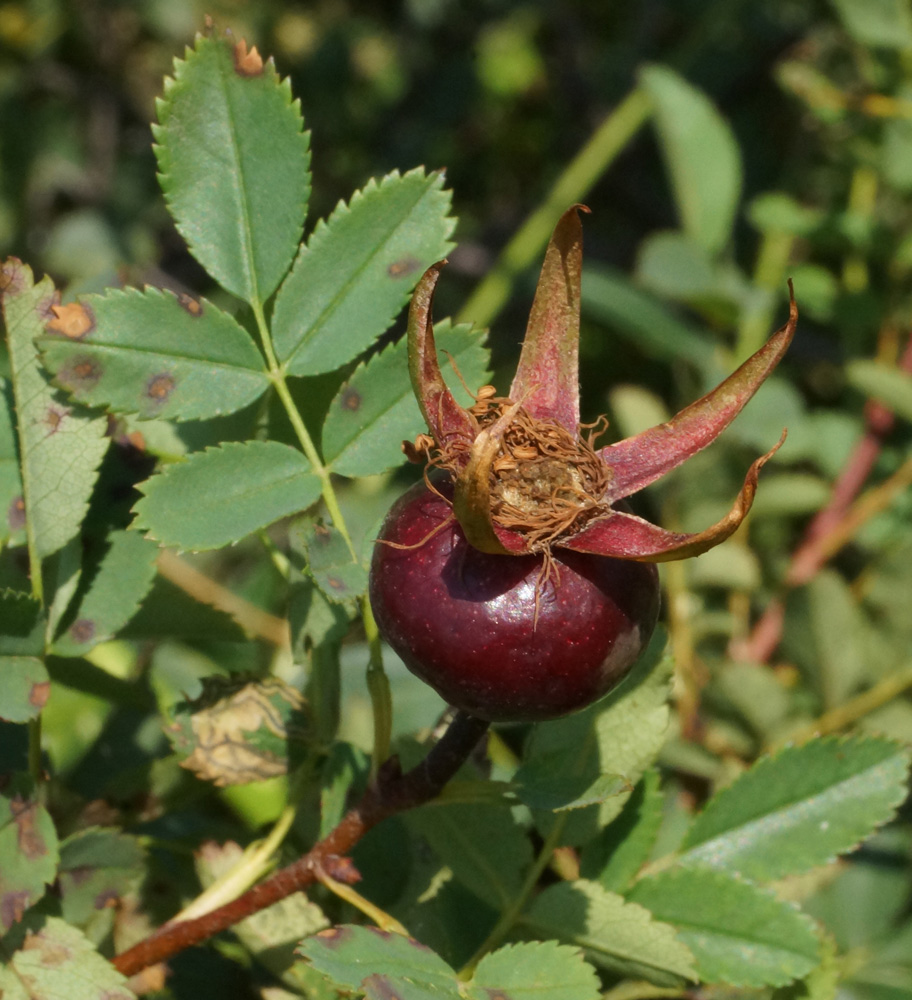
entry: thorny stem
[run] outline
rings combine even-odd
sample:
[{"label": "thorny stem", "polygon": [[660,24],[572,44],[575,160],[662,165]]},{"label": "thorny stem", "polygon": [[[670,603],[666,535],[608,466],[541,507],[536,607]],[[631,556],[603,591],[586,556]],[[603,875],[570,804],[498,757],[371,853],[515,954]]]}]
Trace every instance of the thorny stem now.
[{"label": "thorny stem", "polygon": [[[879,457],[883,442],[894,426],[895,418],[887,406],[875,400],[870,400],[865,407],[866,430],[837,479],[828,502],[812,519],[791,558],[784,582],[787,589],[807,584],[830,558],[847,542],[864,522],[884,508],[907,483],[909,472],[905,464],[885,482],[854,503]],[[738,660],[765,664],[773,654],[781,638],[785,615],[784,599],[778,598],[769,602],[746,640],[732,643],[731,653]],[[897,364],[900,370],[912,373],[912,336]]]},{"label": "thorny stem", "polygon": [[[253,310],[273,385],[314,474],[320,478],[322,497],[334,526],[343,538],[354,561],[358,562],[359,558],[340,507],[329,470],[322,460],[289,390],[283,366],[279,364],[272,344],[271,335],[262,307],[259,303],[253,303]],[[361,599],[361,613],[369,650],[367,681],[373,713],[374,743],[370,777],[375,778],[379,768],[389,755],[392,726],[392,703],[389,685],[383,666],[379,631],[367,595]]]},{"label": "thorny stem", "polygon": [[532,213],[503,250],[496,264],[475,290],[460,312],[457,322],[471,321],[478,326],[487,326],[497,316],[509,297],[514,279],[536,260],[547,241],[556,222],[571,204],[581,201],[650,116],[651,105],[648,96],[639,88],[634,88],[617,106],[563,171],[539,207]]},{"label": "thorny stem", "polygon": [[280,870],[236,899],[196,919],[166,924],[152,935],[113,959],[112,963],[123,975],[132,976],[151,965],[157,964],[317,881],[317,872],[332,867],[332,860],[348,853],[367,831],[387,817],[422,804],[435,797],[467,759],[490,725],[486,721],[459,711],[443,736],[421,763],[404,775],[396,773],[391,760],[375,783],[370,786],[359,804],[348,812],[331,832],[294,863]]}]

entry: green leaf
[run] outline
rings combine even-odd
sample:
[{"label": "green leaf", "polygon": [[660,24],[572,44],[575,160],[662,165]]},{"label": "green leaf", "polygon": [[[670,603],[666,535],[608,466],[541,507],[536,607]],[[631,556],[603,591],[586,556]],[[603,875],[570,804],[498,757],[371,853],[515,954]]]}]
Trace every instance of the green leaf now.
[{"label": "green leaf", "polygon": [[174,78],[165,80],[165,97],[157,102],[159,125],[153,126],[161,185],[175,223],[194,256],[229,291],[250,303],[263,303],[274,292],[291,263],[301,236],[309,195],[309,136],[304,131],[299,102],[293,101],[289,81],[279,79],[272,61],[243,60],[243,41],[197,36],[195,50],[187,50],[184,60],[174,60]]},{"label": "green leaf", "polygon": [[71,924],[78,925],[96,944],[109,934],[113,926],[117,907],[126,895],[136,889],[146,873],[146,854],[138,838],[110,829],[90,828],[74,833],[61,842],[58,884],[61,900],[61,915]]},{"label": "green leaf", "polygon": [[634,343],[638,350],[650,356],[665,360],[685,360],[708,374],[722,375],[716,356],[716,348],[711,338],[704,332],[678,317],[652,296],[635,287],[626,275],[609,268],[590,265],[584,269],[581,294],[582,306],[585,315],[607,324],[614,330]]},{"label": "green leaf", "polygon": [[81,402],[147,418],[161,417],[179,420],[201,419],[231,413],[255,401],[270,385],[261,354],[248,333],[232,317],[206,301],[149,287],[86,296],[64,308],[68,311],[38,341],[44,364],[55,375],[55,382]]},{"label": "green leaf", "polygon": [[831,861],[839,854],[851,850],[878,827],[889,820],[906,796],[910,749],[885,739],[857,737],[829,737],[786,749],[761,760],[729,786],[713,797],[691,826],[682,845],[681,863],[724,869],[762,882],[797,874]]},{"label": "green leaf", "polygon": [[450,194],[442,190],[443,173],[425,174],[421,167],[400,176],[398,172],[387,175],[379,184],[373,179],[346,204],[341,202],[327,221],[318,223],[277,296],[273,320],[275,351],[290,375],[312,375],[336,369],[359,355],[387,329],[405,303],[412,288],[428,266],[446,255],[454,222],[449,218]]},{"label": "green leaf", "polygon": [[0,915],[0,927],[3,933],[20,920],[27,909],[44,894],[44,886],[55,878],[58,859],[57,837],[52,819],[46,809],[35,799],[31,782],[24,775],[13,776],[0,798]]},{"label": "green leaf", "polygon": [[619,814],[629,794],[646,769],[654,760],[665,738],[669,715],[667,702],[671,668],[670,658],[662,656],[666,634],[659,628],[644,655],[621,686],[591,707],[566,718],[540,724],[533,730],[526,749],[521,774],[527,792],[540,783],[548,790],[564,780],[571,789],[598,788],[597,781],[602,775],[623,780],[625,789],[587,809],[576,809],[568,815],[563,835],[563,843],[580,844],[591,838]]},{"label": "green leaf", "polygon": [[100,643],[112,637],[129,622],[150,589],[155,577],[158,546],[137,531],[115,531],[108,537],[109,546],[102,559],[87,591],[80,602],[74,619],[63,634],[51,645],[51,652],[60,656],[79,656]]},{"label": "green leaf", "polygon": [[36,657],[0,655],[0,718],[8,722],[23,723],[38,716],[46,703],[50,693],[50,682],[44,662]]},{"label": "green leaf", "polygon": [[22,487],[16,438],[12,387],[8,379],[0,378],[0,543],[4,543],[23,526],[24,520],[19,508],[22,498]]},{"label": "green leaf", "polygon": [[597,1000],[601,995],[600,984],[594,969],[584,959],[579,950],[551,941],[507,945],[484,957],[478,965],[466,991],[469,1000],[571,1000]]},{"label": "green leaf", "polygon": [[624,977],[644,978],[658,985],[677,985],[681,979],[696,979],[692,957],[671,926],[653,919],[648,910],[604,889],[596,883],[582,880],[551,885],[539,895],[521,919],[523,925],[546,937],[556,937],[583,948],[590,959]]},{"label": "green leaf", "polygon": [[[324,458],[336,473],[348,476],[374,475],[399,466],[405,461],[401,446],[404,440],[411,441],[426,428],[410,383],[407,355],[407,343],[404,338],[358,367],[336,396],[327,413],[322,439]],[[448,319],[435,325],[434,331],[441,368],[448,386],[461,405],[470,406],[473,401],[462,386],[456,371],[473,391],[489,380],[489,352],[485,345],[485,334],[466,325],[451,327]]]},{"label": "green leaf", "polygon": [[676,926],[680,939],[692,950],[700,978],[707,982],[720,982],[743,987],[780,986],[808,974],[819,962],[819,944],[812,922],[791,904],[777,899],[771,894],[750,883],[725,872],[694,868],[668,871],[640,880],[630,893],[630,899],[648,908],[656,918]]},{"label": "green leaf", "polygon": [[903,49],[912,45],[912,14],[906,0],[831,0],[847,32],[860,44],[893,49]]},{"label": "green leaf", "polygon": [[151,537],[165,545],[191,550],[212,549],[231,543],[285,516],[307,508],[316,501],[321,491],[320,479],[311,472],[308,460],[294,448],[275,442],[252,441],[245,443],[231,443],[191,455],[186,461],[169,466],[138,487],[145,495],[134,508],[137,516],[134,526],[148,531]]},{"label": "green leaf", "polygon": [[644,775],[618,817],[596,838],[585,845],[580,857],[580,874],[585,878],[596,880],[607,890],[620,892],[625,890],[648,859],[654,845],[663,816],[663,796],[661,792],[659,773],[655,770],[649,770]]},{"label": "green leaf", "polygon": [[848,383],[862,393],[883,403],[904,419],[912,422],[912,375],[886,363],[865,359],[856,359],[845,364],[845,373]]},{"label": "green leaf", "polygon": [[311,574],[325,596],[331,601],[339,602],[360,597],[367,592],[368,577],[367,570],[360,562],[355,560],[344,538],[337,529],[318,520],[300,518],[289,529],[289,539],[292,547],[301,551],[305,557]]},{"label": "green leaf", "polygon": [[376,929],[352,925],[341,925],[303,940],[298,947],[298,953],[310,960],[314,967],[341,986],[363,991],[370,1000],[388,1000],[393,995],[405,1000],[439,1000],[443,997],[457,999],[459,995],[454,971],[447,963],[429,948],[412,939]]},{"label": "green leaf", "polygon": [[409,828],[423,836],[441,861],[452,869],[454,876],[481,899],[497,908],[505,908],[515,899],[521,888],[525,870],[532,860],[532,848],[526,833],[517,822],[511,809],[501,804],[451,805],[441,801],[410,812],[404,817]]},{"label": "green leaf", "polygon": [[40,368],[34,341],[55,318],[53,308],[59,300],[52,282],[47,277],[35,286],[30,268],[11,257],[0,267],[0,295],[7,334],[18,423],[19,453],[27,527],[31,544],[38,558],[44,558],[59,550],[79,532],[97,476],[97,471],[108,445],[106,419],[88,417],[80,410],[65,403],[47,382]]},{"label": "green leaf", "polygon": [[720,251],[729,240],[741,192],[742,172],[739,148],[730,127],[704,93],[667,67],[655,65],[641,70],[640,80],[653,103],[656,127],[667,170],[670,176],[679,217],[685,232],[712,254]]},{"label": "green leaf", "polygon": [[136,996],[126,986],[127,980],[93,946],[81,931],[59,918],[34,914],[16,933],[0,943],[0,994],[6,1000],[132,1000]]},{"label": "green leaf", "polygon": [[41,656],[44,651],[44,638],[45,622],[40,602],[24,592],[5,590],[0,590],[0,622],[2,622],[2,634],[0,634],[0,654],[32,656]]}]

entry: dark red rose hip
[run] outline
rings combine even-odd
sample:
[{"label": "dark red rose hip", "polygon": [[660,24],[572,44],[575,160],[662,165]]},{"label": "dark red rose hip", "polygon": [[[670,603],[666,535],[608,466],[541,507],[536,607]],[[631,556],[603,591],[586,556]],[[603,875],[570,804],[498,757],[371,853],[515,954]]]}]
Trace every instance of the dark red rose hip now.
[{"label": "dark red rose hip", "polygon": [[[655,565],[556,550],[550,578],[541,582],[542,557],[486,554],[468,545],[449,505],[422,484],[408,491],[390,510],[374,552],[370,588],[371,603],[382,634],[412,672],[436,689],[448,703],[483,718],[495,721],[532,721],[556,718],[589,705],[617,685],[637,659],[652,634],[659,608],[659,589]],[[396,548],[386,542],[415,547]],[[536,621],[536,587],[539,591]]]}]

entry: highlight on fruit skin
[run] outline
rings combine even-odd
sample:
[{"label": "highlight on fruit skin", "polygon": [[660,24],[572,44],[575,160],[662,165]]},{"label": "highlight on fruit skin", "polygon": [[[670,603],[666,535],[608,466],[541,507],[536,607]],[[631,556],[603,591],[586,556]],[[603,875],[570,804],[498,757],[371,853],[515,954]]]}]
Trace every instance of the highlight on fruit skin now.
[{"label": "highlight on fruit skin", "polygon": [[648,641],[658,612],[658,580],[652,563],[698,555],[730,537],[751,509],[760,470],[786,438],[752,463],[729,513],[715,524],[698,533],[671,532],[630,513],[623,500],[661,477],[717,439],[779,363],[794,335],[798,311],[790,288],[789,321],[727,379],[667,422],[612,445],[597,445],[604,419],[587,429],[579,421],[578,350],[582,248],[581,205],[562,215],[549,242],[514,380],[506,397],[490,386],[480,387],[470,408],[461,408],[445,384],[438,363],[431,315],[434,292],[444,261],[431,266],[418,284],[410,308],[408,335],[410,378],[429,431],[404,447],[409,457],[439,471],[439,483],[429,478],[393,507],[382,529],[371,568],[371,600],[382,634],[407,665],[455,706],[493,720],[529,720],[555,717],[588,705],[620,682]]}]

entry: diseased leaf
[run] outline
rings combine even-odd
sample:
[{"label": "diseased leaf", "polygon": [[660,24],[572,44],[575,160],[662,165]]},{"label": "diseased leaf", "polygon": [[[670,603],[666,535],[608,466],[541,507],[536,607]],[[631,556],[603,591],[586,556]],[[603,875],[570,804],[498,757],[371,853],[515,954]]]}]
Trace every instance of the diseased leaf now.
[{"label": "diseased leaf", "polygon": [[298,953],[309,959],[315,968],[341,986],[363,991],[370,1000],[388,1000],[392,996],[398,996],[405,1000],[439,1000],[443,997],[458,1000],[456,975],[447,963],[429,948],[412,939],[373,928],[350,925],[341,925],[304,939],[298,947]]},{"label": "diseased leaf", "polygon": [[0,797],[0,867],[0,931],[5,932],[22,918],[26,910],[44,894],[46,884],[51,882],[55,876],[58,859],[58,843],[53,821],[44,806],[35,799],[31,782],[22,774],[13,777]]},{"label": "diseased leaf", "polygon": [[705,869],[675,869],[642,879],[635,884],[628,898],[650,909],[655,918],[676,926],[680,938],[692,951],[700,978],[709,983],[719,982],[742,987],[780,986],[808,974],[819,962],[819,945],[812,922],[793,905],[779,900],[765,890],[727,873]]},{"label": "diseased leaf", "polygon": [[308,568],[314,580],[328,599],[334,602],[339,602],[360,597],[367,591],[367,570],[359,561],[355,560],[344,538],[336,528],[308,518],[300,518],[292,525],[289,532],[290,543],[294,549],[300,550],[307,560]]},{"label": "diseased leaf", "polygon": [[410,828],[424,837],[442,863],[451,868],[455,877],[480,898],[497,908],[507,907],[520,891],[525,870],[532,860],[532,848],[526,833],[517,822],[510,807],[500,804],[480,804],[462,805],[441,803],[426,806],[408,813],[404,818]]},{"label": "diseased leaf", "polygon": [[7,379],[0,378],[0,543],[4,543],[24,527],[24,506],[22,506],[22,485],[16,439],[12,385]]},{"label": "diseased leaf", "polygon": [[378,182],[373,179],[346,204],[341,202],[327,221],[318,223],[277,295],[273,321],[275,351],[290,375],[312,375],[336,369],[359,355],[390,326],[420,276],[430,264],[444,257],[452,245],[448,240],[455,222],[449,218],[450,194],[442,190],[444,176],[440,173],[425,174],[421,167],[401,176],[395,171]]},{"label": "diseased leaf", "polygon": [[601,995],[599,980],[594,969],[587,963],[578,949],[558,944],[555,940],[507,945],[484,957],[478,965],[466,992],[469,1000],[493,1000],[499,996],[509,1000],[597,1000]]},{"label": "diseased leaf", "polygon": [[6,1000],[134,1000],[135,996],[126,986],[127,981],[93,946],[81,931],[57,917],[36,914],[28,917],[25,925],[0,943],[0,994]]},{"label": "diseased leaf", "polygon": [[668,67],[653,65],[641,70],[640,80],[653,103],[655,124],[682,225],[686,233],[712,253],[721,250],[729,240],[741,193],[742,171],[739,148],[730,127],[704,93],[696,88]]},{"label": "diseased leaf", "polygon": [[591,960],[623,977],[644,978],[658,985],[676,985],[683,979],[696,979],[693,958],[685,945],[676,936],[674,928],[653,918],[648,910],[604,889],[596,883],[582,880],[551,885],[539,895],[521,919],[523,925],[546,937],[556,937],[583,948]]},{"label": "diseased leaf", "polygon": [[[540,781],[547,790],[563,779],[572,787],[593,787],[600,776],[623,779],[626,788],[590,808],[576,809],[568,815],[563,835],[563,843],[580,844],[593,837],[619,814],[627,798],[644,771],[653,761],[665,738],[669,712],[667,701],[672,663],[661,655],[665,645],[665,632],[657,629],[646,652],[621,686],[593,706],[566,718],[537,725],[530,736],[521,773],[526,789],[532,789]],[[550,818],[539,814],[538,824],[550,825]]]},{"label": "diseased leaf", "polygon": [[[90,418],[80,409],[67,404],[47,382],[39,366],[34,341],[54,318],[52,307],[59,301],[52,282],[46,277],[35,286],[31,270],[13,257],[0,266],[0,296],[9,348],[16,413],[25,518],[36,556],[43,559],[62,548],[79,531],[108,441],[105,435],[107,424],[105,418]],[[18,523],[21,512],[15,500],[13,508],[5,512]]]},{"label": "diseased leaf", "polygon": [[298,450],[277,442],[252,441],[244,443],[230,443],[193,454],[186,461],[169,466],[138,487],[145,495],[135,506],[136,519],[133,526],[148,531],[151,537],[165,545],[191,550],[213,549],[229,544],[285,516],[305,509],[315,502],[321,491],[320,479],[310,472],[309,462]]},{"label": "diseased leaf", "polygon": [[51,652],[60,656],[78,656],[113,636],[131,619],[151,587],[155,577],[158,546],[137,531],[114,531],[109,538],[109,547],[102,559],[87,591],[80,602],[73,621],[51,646]]},{"label": "diseased leaf", "polygon": [[207,301],[149,287],[142,289],[113,290],[104,295],[89,295],[63,308],[70,311],[52,321],[38,342],[44,364],[55,375],[55,382],[81,402],[147,418],[159,417],[180,420],[209,418],[233,412],[255,401],[270,385],[263,358],[250,336],[233,318]]},{"label": "diseased leaf", "polygon": [[[402,339],[358,367],[336,396],[327,412],[322,438],[324,458],[336,473],[348,476],[375,475],[403,464],[406,460],[401,447],[403,440],[411,441],[426,429],[409,378],[406,341]],[[452,327],[447,319],[434,325],[440,365],[449,388],[461,405],[470,406],[473,401],[461,384],[457,371],[473,392],[488,381],[489,352],[485,345],[485,335],[468,325]]]},{"label": "diseased leaf", "polygon": [[50,681],[44,662],[36,657],[0,655],[0,718],[8,722],[23,723],[38,716],[49,698],[50,692]]},{"label": "diseased leaf", "polygon": [[833,860],[839,854],[850,850],[890,818],[906,796],[910,750],[893,741],[871,737],[829,737],[786,749],[763,759],[711,799],[689,829],[682,846],[681,863],[722,869],[764,882],[803,872]]},{"label": "diseased leaf", "polygon": [[271,59],[265,62],[242,41],[197,35],[195,49],[186,51],[184,60],[175,60],[173,79],[165,80],[165,96],[157,102],[159,124],[153,127],[160,182],[175,223],[194,256],[228,291],[249,302],[264,303],[275,290],[291,263],[301,236],[309,195],[309,135],[304,133],[299,101],[293,101],[289,81],[279,79]]}]

